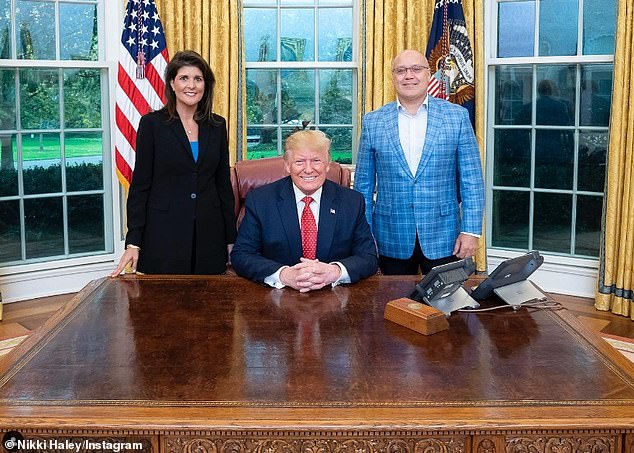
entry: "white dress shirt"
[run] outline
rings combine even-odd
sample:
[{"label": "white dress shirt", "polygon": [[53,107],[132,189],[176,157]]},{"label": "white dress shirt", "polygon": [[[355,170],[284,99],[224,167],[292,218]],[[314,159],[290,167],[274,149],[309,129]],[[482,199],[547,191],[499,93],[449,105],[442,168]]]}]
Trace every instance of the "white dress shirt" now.
[{"label": "white dress shirt", "polygon": [[[321,187],[311,195],[312,199],[313,199],[309,206],[313,214],[317,228],[319,227],[319,216],[321,196],[323,187]],[[264,278],[264,283],[270,286],[280,289],[286,286],[281,282],[280,277],[281,271],[290,266],[282,266],[273,274]],[[293,184],[293,189],[295,195],[298,219],[301,226],[301,219],[305,204],[303,199],[306,195]],[[345,266],[339,262],[332,262],[331,264],[335,264],[341,268],[341,274],[339,279],[332,283],[332,287],[345,283],[350,283],[350,276]]]},{"label": "white dress shirt", "polygon": [[421,158],[426,136],[428,113],[428,99],[427,95],[415,115],[411,115],[397,98],[397,101],[399,138],[404,155],[410,169],[412,176],[416,175],[419,163]]}]

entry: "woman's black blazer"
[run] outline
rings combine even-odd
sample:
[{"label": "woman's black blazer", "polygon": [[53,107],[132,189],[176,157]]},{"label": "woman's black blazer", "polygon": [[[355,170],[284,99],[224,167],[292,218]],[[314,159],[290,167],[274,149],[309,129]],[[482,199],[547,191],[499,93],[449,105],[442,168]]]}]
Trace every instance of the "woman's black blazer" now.
[{"label": "woman's black blazer", "polygon": [[230,181],[228,146],[225,120],[219,116],[220,125],[214,125],[209,121],[199,122],[199,160],[194,161],[188,138],[180,120],[170,120],[164,109],[146,115],[141,118],[137,135],[136,162],[127,202],[128,230],[125,243],[142,247],[137,268],[140,272],[158,274],[211,274],[224,272],[227,259],[226,245],[234,242],[236,235],[234,212],[234,199]]}]

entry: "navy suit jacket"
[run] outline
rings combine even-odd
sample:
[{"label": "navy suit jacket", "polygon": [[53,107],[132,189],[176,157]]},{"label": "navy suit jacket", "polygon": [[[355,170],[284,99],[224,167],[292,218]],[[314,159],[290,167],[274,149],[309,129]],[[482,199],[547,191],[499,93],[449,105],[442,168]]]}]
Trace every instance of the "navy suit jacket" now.
[{"label": "navy suit jacket", "polygon": [[[291,176],[253,190],[249,192],[246,199],[245,212],[231,256],[232,265],[237,274],[255,281],[263,282],[266,277],[273,274],[284,265],[292,266],[300,262],[302,251],[300,227]],[[375,243],[365,216],[365,205],[363,197],[357,192],[326,180],[323,186],[320,205],[316,256],[320,261],[328,263],[335,261],[341,262],[347,269],[352,283],[376,273],[378,266],[378,260]]]}]

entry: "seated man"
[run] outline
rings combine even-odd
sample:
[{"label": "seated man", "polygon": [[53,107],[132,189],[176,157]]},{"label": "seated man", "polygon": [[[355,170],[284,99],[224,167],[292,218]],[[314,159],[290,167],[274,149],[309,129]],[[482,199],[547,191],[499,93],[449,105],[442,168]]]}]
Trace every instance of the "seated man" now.
[{"label": "seated man", "polygon": [[237,274],[258,282],[262,282],[277,288],[289,286],[302,292],[318,289],[330,284],[352,283],[376,273],[378,266],[378,259],[374,241],[365,217],[364,199],[360,194],[326,179],[330,163],[330,140],[322,131],[302,130],[291,135],[286,139],[284,156],[285,168],[290,176],[248,192],[245,207],[245,212],[231,256],[231,262]]}]

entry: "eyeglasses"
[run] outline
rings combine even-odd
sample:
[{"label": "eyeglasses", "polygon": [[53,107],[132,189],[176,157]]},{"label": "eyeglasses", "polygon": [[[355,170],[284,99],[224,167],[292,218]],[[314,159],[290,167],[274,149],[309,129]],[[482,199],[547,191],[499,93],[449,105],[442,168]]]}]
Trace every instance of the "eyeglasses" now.
[{"label": "eyeglasses", "polygon": [[393,69],[392,70],[393,74],[400,77],[405,76],[408,70],[412,72],[412,74],[419,74],[423,72],[423,70],[427,70],[430,68],[429,67],[421,65],[412,65],[414,66],[406,67],[397,67]]}]

